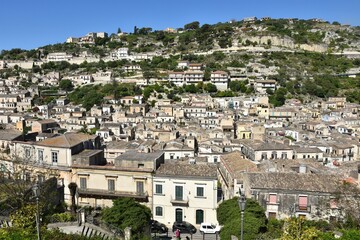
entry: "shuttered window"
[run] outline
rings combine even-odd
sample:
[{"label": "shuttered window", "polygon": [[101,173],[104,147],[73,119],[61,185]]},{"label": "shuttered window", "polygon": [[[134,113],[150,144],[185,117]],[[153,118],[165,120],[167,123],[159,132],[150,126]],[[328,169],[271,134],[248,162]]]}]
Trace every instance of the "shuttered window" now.
[{"label": "shuttered window", "polygon": [[277,195],[275,194],[270,194],[269,197],[269,203],[272,204],[276,204],[277,202]]},{"label": "shuttered window", "polygon": [[299,196],[299,209],[301,210],[305,210],[307,209],[308,201],[308,197],[306,196]]}]

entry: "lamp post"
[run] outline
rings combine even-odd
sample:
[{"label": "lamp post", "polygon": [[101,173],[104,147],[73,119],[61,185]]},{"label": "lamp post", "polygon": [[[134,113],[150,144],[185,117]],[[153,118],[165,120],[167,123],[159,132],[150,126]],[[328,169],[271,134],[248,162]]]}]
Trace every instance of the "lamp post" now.
[{"label": "lamp post", "polygon": [[241,238],[239,239],[243,240],[244,223],[244,213],[246,206],[246,199],[245,195],[241,194],[238,200],[238,204],[241,212]]},{"label": "lamp post", "polygon": [[32,188],[34,195],[36,199],[37,210],[36,211],[36,222],[37,230],[38,240],[41,240],[40,229],[40,224],[39,207],[39,200],[40,192],[40,188],[38,183],[36,183]]}]

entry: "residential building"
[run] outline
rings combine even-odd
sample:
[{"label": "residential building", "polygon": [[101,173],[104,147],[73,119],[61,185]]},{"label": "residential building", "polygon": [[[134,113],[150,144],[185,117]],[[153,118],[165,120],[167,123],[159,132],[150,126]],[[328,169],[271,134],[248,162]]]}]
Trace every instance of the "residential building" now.
[{"label": "residential building", "polygon": [[72,169],[77,183],[79,196],[79,204],[96,207],[112,206],[112,200],[123,197],[131,197],[151,208],[153,204],[153,175],[155,171],[164,161],[163,152],[143,153],[132,151],[128,151],[117,157],[112,164],[106,164],[102,161],[98,162],[92,162],[89,158],[81,159],[75,162]]},{"label": "residential building", "polygon": [[211,73],[210,82],[216,86],[218,91],[223,91],[228,89],[229,77],[228,73],[227,73],[223,71],[216,71]]},{"label": "residential building", "polygon": [[169,162],[162,164],[156,172],[153,178],[153,199],[154,203],[152,207],[153,214],[153,218],[158,221],[169,225],[176,221],[186,221],[197,226],[204,222],[217,223],[216,210],[218,204],[216,166],[215,164],[201,164],[184,162],[178,163]]}]

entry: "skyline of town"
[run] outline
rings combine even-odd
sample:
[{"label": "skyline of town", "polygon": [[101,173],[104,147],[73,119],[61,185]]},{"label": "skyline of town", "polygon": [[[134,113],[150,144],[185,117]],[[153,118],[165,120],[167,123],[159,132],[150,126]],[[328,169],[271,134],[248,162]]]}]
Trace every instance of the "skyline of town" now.
[{"label": "skyline of town", "polygon": [[[8,50],[12,48],[32,49],[50,44],[60,43],[68,37],[81,35],[87,32],[104,32],[115,33],[119,27],[126,32],[132,32],[134,27],[151,27],[155,30],[162,30],[169,27],[176,28],[183,27],[187,22],[198,21],[202,24],[214,24],[218,22],[225,22],[233,19],[240,20],[247,17],[298,18],[303,19],[320,18],[330,22],[337,21],[343,24],[349,24],[355,26],[360,25],[360,20],[356,10],[360,8],[359,2],[351,0],[340,1],[301,1],[289,3],[288,1],[280,0],[270,2],[266,1],[246,2],[228,0],[224,1],[194,1],[185,0],[180,5],[170,4],[165,1],[158,1],[154,2],[142,1],[134,3],[130,2],[121,2],[105,1],[100,5],[82,1],[64,1],[61,5],[50,2],[26,1],[21,0],[12,2],[6,2],[2,4],[2,9],[6,9],[0,16],[0,21],[5,23],[2,29],[2,36],[7,36],[0,39],[0,49]],[[174,11],[174,8],[184,8],[180,11]],[[133,9],[136,13],[135,15],[128,9]]]},{"label": "skyline of town", "polygon": [[[8,235],[15,231],[28,232],[31,240],[36,234],[65,234],[73,232],[90,237],[94,234],[109,239],[131,235],[136,239],[176,238],[197,240],[232,239],[233,235],[243,239],[286,239],[287,234],[316,236],[316,239],[334,239],[341,234],[360,234],[360,28],[321,18],[301,19],[294,18],[276,19],[266,16],[245,18],[228,22],[202,25],[199,21],[189,21],[181,29],[169,28],[159,31],[143,26],[134,27],[131,33],[122,32],[91,31],[64,37],[61,44],[50,45],[34,50],[14,49],[0,52],[0,235]],[[18,225],[16,218],[29,221],[29,225]],[[63,233],[50,230],[57,226]],[[22,208],[33,208],[28,213]]]}]

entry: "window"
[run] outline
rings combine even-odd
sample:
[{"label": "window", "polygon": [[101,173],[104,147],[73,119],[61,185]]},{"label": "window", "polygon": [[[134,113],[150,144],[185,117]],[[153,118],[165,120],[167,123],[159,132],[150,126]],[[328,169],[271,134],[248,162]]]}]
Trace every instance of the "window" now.
[{"label": "window", "polygon": [[204,197],[204,188],[202,187],[197,187],[197,190],[196,194],[197,192],[196,196],[199,197]]},{"label": "window", "polygon": [[115,190],[115,180],[113,179],[108,179],[108,190],[112,192],[116,191]]},{"label": "window", "polygon": [[139,168],[144,168],[144,164],[140,164],[139,162],[138,167]]},{"label": "window", "polygon": [[87,189],[87,178],[83,177],[80,177],[80,189]]},{"label": "window", "polygon": [[330,208],[333,209],[337,209],[338,208],[337,204],[337,200],[335,199],[330,199]]},{"label": "window", "polygon": [[52,163],[54,164],[57,164],[58,162],[58,152],[51,152],[52,159]]},{"label": "window", "polygon": [[269,194],[269,203],[272,204],[276,204],[277,202],[277,195],[275,194]]},{"label": "window", "polygon": [[163,216],[163,208],[161,207],[156,207],[155,210],[155,215],[158,216]]},{"label": "window", "polygon": [[43,149],[38,149],[38,161],[39,163],[43,162]]},{"label": "window", "polygon": [[308,202],[307,196],[299,196],[299,210],[307,210]]},{"label": "window", "polygon": [[160,184],[156,184],[155,187],[155,193],[158,194],[162,194],[163,192],[163,188],[161,187],[164,187]]},{"label": "window", "polygon": [[31,180],[31,176],[29,172],[25,172],[24,176],[24,180],[28,182],[32,181]]},{"label": "window", "polygon": [[136,192],[139,194],[144,194],[144,182],[141,181],[137,181],[136,184]]},{"label": "window", "polygon": [[25,148],[25,155],[26,161],[29,157],[30,159],[30,148]]},{"label": "window", "polygon": [[276,212],[269,212],[268,215],[269,215],[268,218],[271,219],[276,219]]},{"label": "window", "polygon": [[175,186],[175,200],[179,200],[182,201],[183,199],[183,186]]},{"label": "window", "polygon": [[38,184],[39,183],[40,183],[44,182],[45,178],[44,175],[40,175],[40,173],[37,177]]}]

